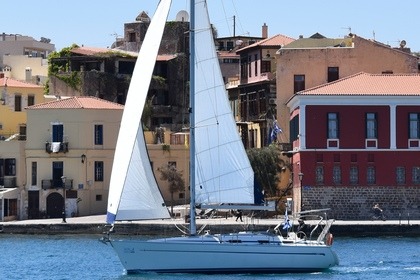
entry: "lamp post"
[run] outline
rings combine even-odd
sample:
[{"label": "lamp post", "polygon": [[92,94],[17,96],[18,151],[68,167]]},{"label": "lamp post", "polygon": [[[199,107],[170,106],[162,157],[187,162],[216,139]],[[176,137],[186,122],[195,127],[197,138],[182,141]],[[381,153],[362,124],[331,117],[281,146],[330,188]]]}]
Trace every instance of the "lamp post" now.
[{"label": "lamp post", "polygon": [[302,172],[299,172],[298,175],[300,186],[299,184],[300,190],[300,213],[302,210],[302,205],[303,207],[302,203],[303,199],[302,200],[303,193],[302,186],[302,182],[304,175]]},{"label": "lamp post", "polygon": [[66,204],[65,206],[66,200],[66,185],[65,187],[66,180],[66,176],[62,176],[61,179],[62,179],[63,193],[63,205],[62,218],[62,222],[65,223],[66,223]]}]

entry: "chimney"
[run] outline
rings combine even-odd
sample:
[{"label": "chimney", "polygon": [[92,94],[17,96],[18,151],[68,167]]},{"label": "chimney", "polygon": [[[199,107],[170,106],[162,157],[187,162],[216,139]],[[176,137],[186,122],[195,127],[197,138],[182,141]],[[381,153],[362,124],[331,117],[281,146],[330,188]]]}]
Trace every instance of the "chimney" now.
[{"label": "chimney", "polygon": [[265,22],[264,25],[262,27],[262,38],[266,39],[267,37],[268,39],[268,27]]}]

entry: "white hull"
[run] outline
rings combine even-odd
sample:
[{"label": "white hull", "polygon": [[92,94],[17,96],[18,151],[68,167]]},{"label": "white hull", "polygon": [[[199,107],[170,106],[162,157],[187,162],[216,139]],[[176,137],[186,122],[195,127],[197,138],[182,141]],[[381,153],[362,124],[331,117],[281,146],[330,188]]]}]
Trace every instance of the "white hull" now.
[{"label": "white hull", "polygon": [[321,243],[290,240],[285,240],[280,236],[262,233],[240,233],[228,235],[208,235],[150,240],[146,241],[137,239],[119,240],[110,240],[128,274],[129,273],[150,272],[173,273],[256,273],[303,272],[311,272],[325,270],[338,264],[338,258],[330,247]]}]

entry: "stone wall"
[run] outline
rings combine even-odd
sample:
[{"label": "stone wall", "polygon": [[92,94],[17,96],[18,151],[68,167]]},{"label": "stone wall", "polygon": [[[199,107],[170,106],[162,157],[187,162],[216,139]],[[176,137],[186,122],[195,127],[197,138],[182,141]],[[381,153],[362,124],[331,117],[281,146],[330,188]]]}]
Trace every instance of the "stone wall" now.
[{"label": "stone wall", "polygon": [[329,218],[340,220],[367,220],[371,219],[373,215],[372,208],[374,204],[378,203],[383,210],[387,219],[392,220],[416,220],[420,219],[420,186],[402,187],[370,186],[363,187],[357,186],[327,187],[316,187],[304,186],[302,189],[302,210],[331,208],[331,212],[328,212]]}]

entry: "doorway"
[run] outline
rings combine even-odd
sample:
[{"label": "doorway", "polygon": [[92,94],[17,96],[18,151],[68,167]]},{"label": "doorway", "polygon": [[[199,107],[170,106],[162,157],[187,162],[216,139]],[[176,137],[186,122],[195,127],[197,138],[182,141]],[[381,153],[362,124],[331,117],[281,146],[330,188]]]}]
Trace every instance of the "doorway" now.
[{"label": "doorway", "polygon": [[54,192],[47,196],[47,217],[50,218],[62,218],[63,209],[64,203],[64,197],[60,194],[58,192]]}]

